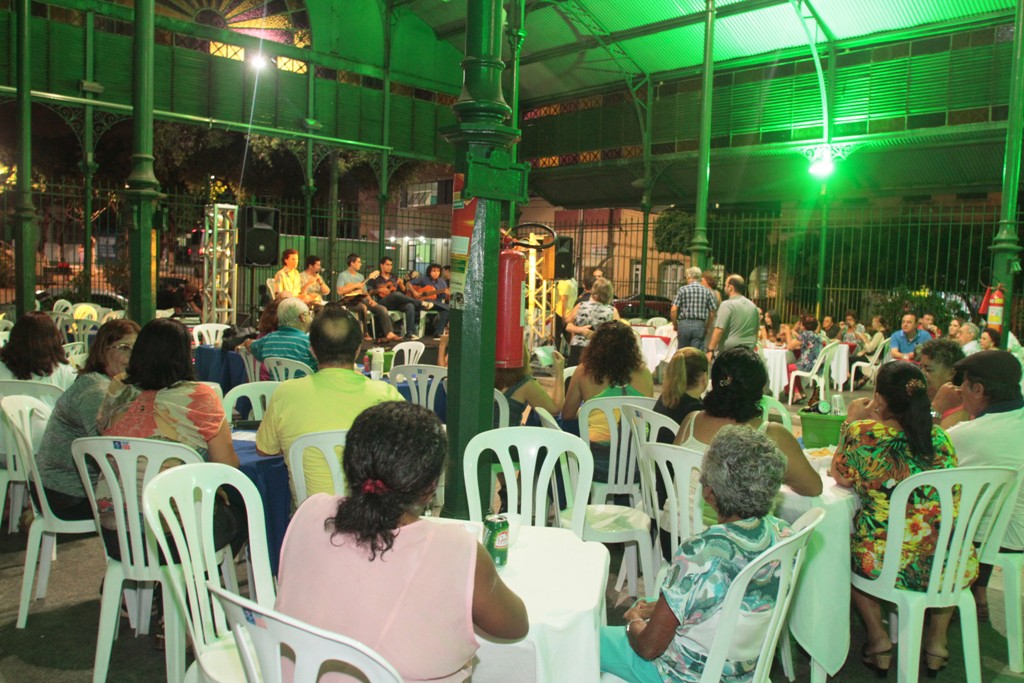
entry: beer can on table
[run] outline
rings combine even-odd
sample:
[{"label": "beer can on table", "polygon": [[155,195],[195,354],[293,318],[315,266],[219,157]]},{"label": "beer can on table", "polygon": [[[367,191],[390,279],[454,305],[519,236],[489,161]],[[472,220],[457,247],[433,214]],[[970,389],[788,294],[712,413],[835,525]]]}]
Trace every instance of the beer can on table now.
[{"label": "beer can on table", "polygon": [[507,564],[508,558],[509,536],[509,522],[505,515],[492,514],[487,516],[484,521],[484,547],[491,557],[496,567],[503,567]]}]

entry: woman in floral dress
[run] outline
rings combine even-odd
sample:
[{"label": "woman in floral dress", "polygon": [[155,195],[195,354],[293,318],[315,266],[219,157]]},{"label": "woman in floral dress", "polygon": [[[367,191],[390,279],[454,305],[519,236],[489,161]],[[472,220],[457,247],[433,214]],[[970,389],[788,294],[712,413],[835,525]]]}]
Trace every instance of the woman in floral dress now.
[{"label": "woman in floral dress", "polygon": [[[850,420],[832,464],[831,474],[840,485],[854,488],[861,500],[861,508],[855,517],[852,544],[853,572],[868,578],[876,578],[881,572],[888,529],[890,499],[898,483],[910,476],[925,471],[955,467],[958,461],[946,432],[932,424],[925,377],[917,365],[904,361],[882,365],[876,379],[876,394],[862,410],[850,409]],[[900,589],[926,591],[941,520],[939,498],[932,488],[919,488],[909,498],[903,549],[896,584]],[[865,663],[880,670],[889,669],[892,657],[892,644],[882,620],[880,604],[874,597],[853,589],[853,600],[866,625],[868,638],[862,654]],[[953,608],[929,610],[929,620],[925,631],[924,650],[927,668],[934,671],[942,668],[948,659],[946,633]],[[974,561],[963,585],[968,585],[976,578],[977,565]]]}]

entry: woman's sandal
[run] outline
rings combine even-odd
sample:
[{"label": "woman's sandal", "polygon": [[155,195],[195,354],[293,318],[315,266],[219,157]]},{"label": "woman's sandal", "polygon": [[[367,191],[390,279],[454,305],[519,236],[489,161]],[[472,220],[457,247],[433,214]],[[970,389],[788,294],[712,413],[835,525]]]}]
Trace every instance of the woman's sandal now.
[{"label": "woman's sandal", "polygon": [[947,666],[949,661],[949,656],[934,654],[924,650],[923,657],[927,676],[930,678],[935,678],[939,672]]},{"label": "woman's sandal", "polygon": [[862,662],[869,668],[873,669],[880,678],[885,678],[887,675],[892,662],[893,651],[892,647],[886,650],[868,653],[866,644],[861,651]]}]

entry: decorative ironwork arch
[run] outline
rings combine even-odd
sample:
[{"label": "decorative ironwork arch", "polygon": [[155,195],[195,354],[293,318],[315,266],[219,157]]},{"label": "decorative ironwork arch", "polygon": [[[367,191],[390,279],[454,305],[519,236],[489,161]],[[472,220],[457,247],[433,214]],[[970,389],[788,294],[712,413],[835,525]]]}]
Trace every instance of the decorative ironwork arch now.
[{"label": "decorative ironwork arch", "polygon": [[[229,30],[275,42],[300,47],[312,47],[312,33],[310,20],[304,0],[156,0],[156,11],[160,14],[182,20]],[[118,0],[124,4],[132,4],[126,0]]]}]

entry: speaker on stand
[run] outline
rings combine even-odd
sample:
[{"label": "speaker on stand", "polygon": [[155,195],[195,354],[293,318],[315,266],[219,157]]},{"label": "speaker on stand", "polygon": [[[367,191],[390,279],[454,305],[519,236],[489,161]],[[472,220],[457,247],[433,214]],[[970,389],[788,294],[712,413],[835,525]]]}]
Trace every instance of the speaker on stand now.
[{"label": "speaker on stand", "polygon": [[258,289],[256,279],[256,267],[272,267],[278,265],[279,242],[278,235],[278,228],[280,221],[280,211],[274,207],[254,206],[245,206],[241,213],[238,234],[238,244],[236,250],[237,264],[248,267],[250,278],[250,318],[257,319],[259,312]]},{"label": "speaker on stand", "polygon": [[554,256],[555,254],[554,277],[557,280],[562,280],[574,277],[575,269],[575,258],[573,240],[571,237],[558,236],[556,242]]}]

